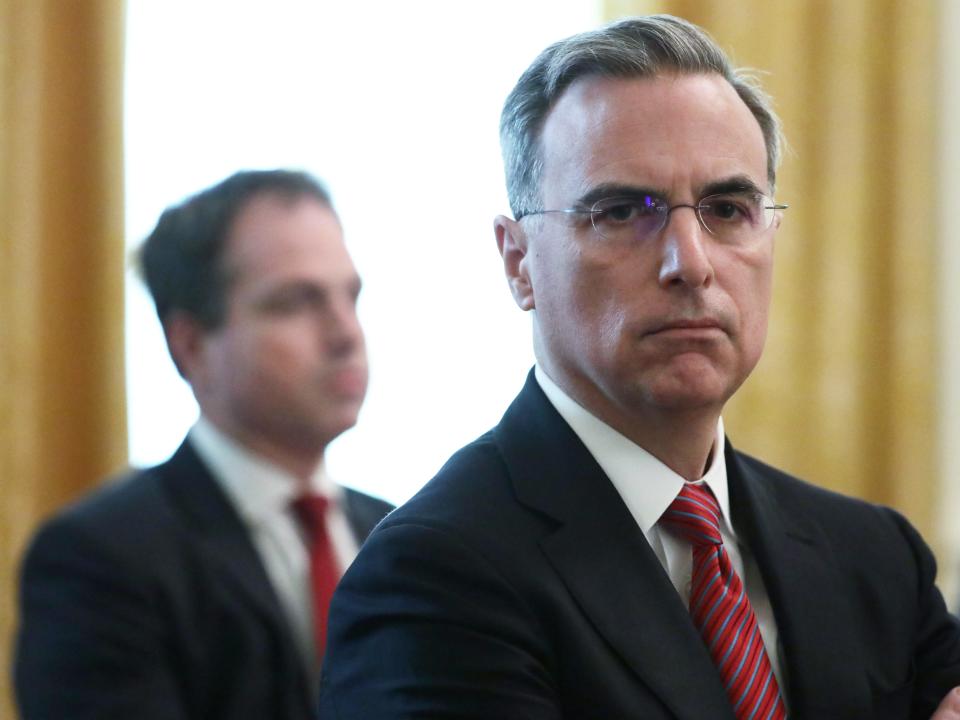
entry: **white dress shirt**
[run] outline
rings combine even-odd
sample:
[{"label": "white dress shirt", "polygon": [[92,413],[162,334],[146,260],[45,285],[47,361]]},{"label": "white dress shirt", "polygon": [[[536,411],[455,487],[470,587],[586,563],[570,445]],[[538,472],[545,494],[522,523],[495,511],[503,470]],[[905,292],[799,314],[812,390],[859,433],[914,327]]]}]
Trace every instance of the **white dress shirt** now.
[{"label": "white dress shirt", "polygon": [[[660,528],[657,522],[682,489],[685,480],[648,452],[597,418],[567,395],[538,365],[535,369],[536,379],[551,403],[580,439],[611,481],[656,554],[685,605],[689,606],[692,572],[692,548],[687,540]],[[722,511],[721,536],[733,567],[742,580],[756,617],[766,650],[779,684],[783,687],[778,649],[778,632],[767,592],[755,561],[747,548],[738,545],[736,531],[731,522],[726,466],[722,460],[725,446],[722,418],[718,423],[711,463],[704,476],[694,484],[706,484],[714,494]]]},{"label": "white dress shirt", "polygon": [[251,452],[223,433],[202,415],[189,432],[189,441],[224,492],[245,525],[282,607],[311,676],[319,666],[314,639],[309,555],[303,533],[291,507],[292,501],[306,489],[324,496],[329,500],[326,523],[342,570],[355,559],[358,548],[342,506],[343,490],[329,479],[321,462],[311,477],[308,489],[301,482],[273,463]]}]

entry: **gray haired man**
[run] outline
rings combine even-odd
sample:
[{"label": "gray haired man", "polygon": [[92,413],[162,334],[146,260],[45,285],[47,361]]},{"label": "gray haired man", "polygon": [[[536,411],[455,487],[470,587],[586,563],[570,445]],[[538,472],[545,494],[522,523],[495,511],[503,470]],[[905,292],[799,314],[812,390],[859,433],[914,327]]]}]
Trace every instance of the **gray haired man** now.
[{"label": "gray haired man", "polygon": [[508,283],[518,307],[531,313],[536,367],[497,427],[457,453],[421,492],[376,529],[334,596],[320,710],[335,718],[713,719],[956,717],[960,679],[960,632],[934,584],[935,566],[930,551],[904,518],[893,511],[823,491],[735,450],[724,434],[720,412],[760,359],[767,328],[775,236],[787,208],[773,199],[780,140],[778,122],[764,93],[700,29],[675,17],[657,16],[623,21],[559,42],[537,57],[505,102],[501,133],[513,219],[499,216],[493,224]]}]

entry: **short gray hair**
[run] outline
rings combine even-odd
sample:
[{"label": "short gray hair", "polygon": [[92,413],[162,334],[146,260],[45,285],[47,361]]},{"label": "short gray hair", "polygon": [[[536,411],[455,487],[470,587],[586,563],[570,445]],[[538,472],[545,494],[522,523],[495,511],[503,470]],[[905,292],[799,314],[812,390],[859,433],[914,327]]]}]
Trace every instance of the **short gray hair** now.
[{"label": "short gray hair", "polygon": [[685,20],[668,14],[622,19],[596,30],[575,35],[552,45],[542,52],[522,75],[506,100],[501,116],[500,134],[509,200],[515,219],[540,209],[540,187],[543,165],[540,136],[546,116],[563,93],[575,80],[587,76],[634,78],[652,77],[662,74],[693,74],[716,73],[728,81],[759,122],[766,146],[768,182],[773,191],[781,149],[781,128],[770,99],[749,70],[734,68],[726,54],[704,30]]}]

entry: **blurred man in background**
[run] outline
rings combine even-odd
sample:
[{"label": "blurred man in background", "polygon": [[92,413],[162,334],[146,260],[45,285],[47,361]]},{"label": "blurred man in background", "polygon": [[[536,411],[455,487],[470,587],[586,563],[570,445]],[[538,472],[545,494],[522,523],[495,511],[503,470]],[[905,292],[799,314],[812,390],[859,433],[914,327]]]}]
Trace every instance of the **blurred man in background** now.
[{"label": "blurred man in background", "polygon": [[340,720],[635,718],[669,720],[850,719],[956,717],[960,679],[960,631],[935,586],[934,557],[907,521],[895,512],[821,490],[735,450],[725,437],[720,412],[759,360],[766,336],[775,236],[786,208],[773,199],[780,144],[779,124],[767,97],[699,28],[670,15],[630,19],[556,43],[538,57],[509,94],[500,123],[512,217],[495,219],[496,237],[509,287],[518,306],[532,315],[536,367],[497,427],[457,453],[427,486],[374,531],[337,591],[330,615],[330,641],[321,689],[321,710]]},{"label": "blurred man in background", "polygon": [[196,396],[201,416],[170,460],[112,483],[52,519],[37,535],[23,563],[20,624],[15,663],[16,698],[24,719],[71,718],[162,720],[303,719],[315,717],[315,687],[325,642],[326,614],[332,589],[369,531],[391,509],[385,502],[334,485],[324,471],[324,450],[332,440],[355,424],[367,387],[366,347],[355,309],[362,284],[344,244],[341,227],[325,188],[305,173],[278,170],[239,173],[167,210],[141,250],[142,272],[154,300],[172,358]]}]

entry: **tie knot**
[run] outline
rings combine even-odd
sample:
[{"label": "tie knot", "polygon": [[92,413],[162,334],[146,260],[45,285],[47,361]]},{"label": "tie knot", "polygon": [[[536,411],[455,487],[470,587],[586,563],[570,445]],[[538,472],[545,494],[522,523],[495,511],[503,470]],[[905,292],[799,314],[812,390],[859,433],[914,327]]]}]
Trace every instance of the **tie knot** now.
[{"label": "tie knot", "polygon": [[680,493],[661,517],[661,522],[671,529],[683,536],[695,546],[718,545],[722,543],[719,526],[721,513],[718,503],[710,490],[704,485],[694,485],[685,483]]},{"label": "tie knot", "polygon": [[329,506],[330,502],[327,498],[321,495],[312,493],[306,493],[296,498],[292,503],[292,507],[305,532],[312,541],[326,532],[326,512]]}]

